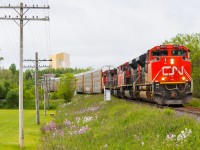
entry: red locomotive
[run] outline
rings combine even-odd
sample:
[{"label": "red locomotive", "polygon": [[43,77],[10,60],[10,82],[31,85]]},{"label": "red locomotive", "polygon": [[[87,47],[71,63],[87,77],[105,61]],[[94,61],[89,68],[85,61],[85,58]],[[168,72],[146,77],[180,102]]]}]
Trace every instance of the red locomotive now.
[{"label": "red locomotive", "polygon": [[[102,78],[102,83],[98,82],[99,86],[90,84],[90,93],[93,93],[93,87],[97,87],[102,89],[103,85],[106,88],[111,90],[112,95],[134,99],[141,99],[146,100],[157,103],[163,105],[169,105],[184,104],[191,100],[192,96],[192,85],[191,70],[190,51],[186,47],[178,45],[159,45],[161,46],[156,46],[149,50],[144,54],[136,58],[129,62],[126,62],[118,67],[114,69],[109,69],[105,71],[98,71],[99,73],[98,78]],[[81,74],[81,79],[84,78],[84,74]],[[84,93],[84,88],[82,88],[82,93]],[[95,82],[91,78],[91,82]],[[91,74],[92,78],[92,72],[88,72]],[[75,75],[78,77],[80,78],[79,75]],[[85,73],[86,76],[89,73]]]}]

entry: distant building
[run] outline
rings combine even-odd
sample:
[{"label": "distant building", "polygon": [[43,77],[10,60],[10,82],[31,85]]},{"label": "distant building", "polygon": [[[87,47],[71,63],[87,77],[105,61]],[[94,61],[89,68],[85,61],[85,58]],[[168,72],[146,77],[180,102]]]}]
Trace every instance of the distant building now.
[{"label": "distant building", "polygon": [[50,59],[52,59],[51,63],[50,61],[50,65],[53,66],[51,67],[55,69],[62,68],[70,68],[70,55],[66,53],[60,53],[52,55],[51,54]]}]

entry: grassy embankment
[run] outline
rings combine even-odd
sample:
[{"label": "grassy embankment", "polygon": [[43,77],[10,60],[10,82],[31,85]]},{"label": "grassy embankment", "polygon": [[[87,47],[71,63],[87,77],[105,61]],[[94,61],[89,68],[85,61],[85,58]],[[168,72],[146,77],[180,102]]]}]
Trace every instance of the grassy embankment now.
[{"label": "grassy embankment", "polygon": [[[7,110],[3,109],[5,110],[0,110],[0,149],[3,150],[17,150],[19,149],[18,144],[18,110]],[[41,132],[40,129],[41,125],[36,125],[35,112],[35,110],[24,110],[24,135],[25,135],[24,139],[24,143],[25,147],[24,149],[31,150],[31,149],[35,150],[38,145],[39,145],[41,141],[40,134],[41,136]],[[45,116],[43,115],[43,111],[40,111],[40,116],[41,124],[43,125],[47,122],[51,121],[52,119],[49,114],[51,113],[55,113],[55,110],[50,110],[52,111],[47,111],[47,116]]]},{"label": "grassy embankment", "polygon": [[171,149],[199,149],[200,141],[200,124],[195,119],[184,116],[179,116],[173,111],[168,109],[162,110],[139,104],[130,103],[113,97],[111,101],[103,102],[103,96],[101,95],[90,96],[86,95],[85,96],[81,95],[74,98],[72,103],[61,105],[57,111],[57,114],[54,121],[43,127],[43,138],[42,136],[43,144],[40,148],[45,150],[58,149],[73,149],[86,150],[90,149],[94,150],[105,149],[110,149],[114,150],[119,149],[158,149],[162,150]]},{"label": "grassy embankment", "polygon": [[193,98],[191,102],[190,100],[189,104],[186,104],[186,106],[190,106],[198,108],[200,108],[200,99],[198,98]]}]

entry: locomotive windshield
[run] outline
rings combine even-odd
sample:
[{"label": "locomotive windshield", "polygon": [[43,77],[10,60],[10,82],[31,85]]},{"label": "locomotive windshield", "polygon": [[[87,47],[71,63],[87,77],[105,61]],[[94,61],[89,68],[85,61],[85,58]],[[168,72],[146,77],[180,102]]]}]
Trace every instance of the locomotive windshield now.
[{"label": "locomotive windshield", "polygon": [[172,56],[186,56],[186,50],[172,50]]},{"label": "locomotive windshield", "polygon": [[166,50],[155,50],[157,51],[152,51],[152,56],[168,56],[168,51]]}]

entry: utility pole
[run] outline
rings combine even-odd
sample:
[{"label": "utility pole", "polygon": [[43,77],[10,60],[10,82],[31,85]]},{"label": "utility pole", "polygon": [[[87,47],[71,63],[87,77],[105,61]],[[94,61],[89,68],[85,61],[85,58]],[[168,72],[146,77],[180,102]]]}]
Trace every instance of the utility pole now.
[{"label": "utility pole", "polygon": [[44,83],[43,81],[44,93],[44,114],[46,117],[46,103],[48,99],[48,105],[47,106],[49,110],[49,106],[50,92],[50,81],[51,83],[50,78],[54,76],[51,74],[45,74],[43,75],[43,79]]},{"label": "utility pole", "polygon": [[[14,9],[17,13],[19,16],[15,17],[11,17],[9,14],[9,19],[7,16],[3,17],[0,17],[0,20],[10,20],[15,21],[20,28],[20,60],[19,67],[20,65],[19,74],[19,145],[21,148],[24,147],[24,131],[23,126],[24,122],[23,111],[23,27],[30,21],[49,21],[49,17],[41,18],[36,17],[30,18],[25,17],[27,16],[23,16],[31,9],[50,9],[50,7],[48,6],[42,7],[34,6],[29,6],[25,5],[22,3],[20,3],[20,6],[11,6],[10,4],[7,6],[0,6],[0,9]],[[17,22],[18,20],[19,22],[19,23]],[[25,23],[23,22],[26,21]]]},{"label": "utility pole", "polygon": [[39,62],[46,61],[53,61],[51,60],[45,60],[47,59],[39,60],[38,57],[38,52],[36,52],[35,55],[35,60],[30,59],[26,59],[23,61],[30,62],[34,62],[35,64],[35,66],[27,66],[26,68],[33,68],[35,67],[35,96],[36,112],[36,124],[40,124],[39,108],[39,86],[38,82],[39,84],[38,73],[39,67],[49,67],[51,66],[44,66],[46,65],[40,66],[39,66]]},{"label": "utility pole", "polygon": [[47,94],[48,89],[47,84],[47,76],[44,75],[44,116],[46,116],[46,108]]}]

